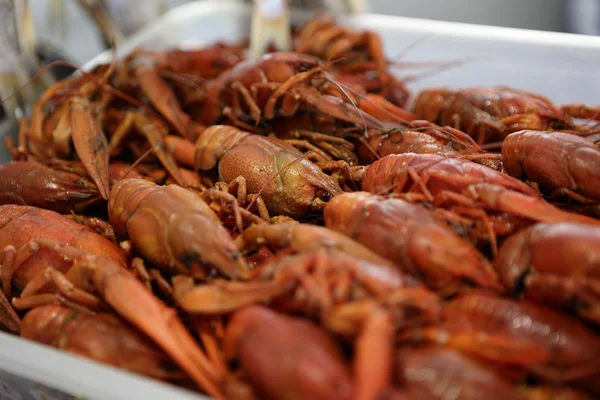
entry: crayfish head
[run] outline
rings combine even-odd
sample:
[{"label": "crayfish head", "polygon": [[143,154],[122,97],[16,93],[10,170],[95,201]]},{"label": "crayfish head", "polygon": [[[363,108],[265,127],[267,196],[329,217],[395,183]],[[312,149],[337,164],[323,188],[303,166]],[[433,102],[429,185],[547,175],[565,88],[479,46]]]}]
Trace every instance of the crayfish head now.
[{"label": "crayfish head", "polygon": [[281,180],[285,189],[279,192],[281,196],[278,199],[278,205],[280,213],[295,218],[302,218],[316,214],[321,214],[328,201],[335,195],[342,193],[342,190],[335,180],[321,171],[316,165],[309,161],[304,159],[298,160],[293,153],[279,160],[280,166],[278,165],[281,175]]},{"label": "crayfish head", "polygon": [[433,121],[437,121],[444,110],[455,95],[453,91],[445,89],[431,89],[429,90],[425,90],[421,92],[415,101],[414,109],[414,113],[424,120]]},{"label": "crayfish head", "polygon": [[[323,180],[317,179],[311,180],[309,176],[307,181],[300,182],[301,186],[298,188],[299,192],[303,193],[304,202],[308,200],[308,206],[305,210],[306,216],[321,215],[329,201],[336,195],[342,193],[342,191],[338,185],[332,180],[327,179]],[[329,176],[323,175],[327,178],[331,178]]]},{"label": "crayfish head", "polygon": [[331,198],[334,196],[329,192],[318,187],[315,193],[315,197],[312,202],[310,209],[311,213],[319,213],[323,211]]},{"label": "crayfish head", "polygon": [[168,232],[169,247],[175,256],[173,260],[175,268],[182,273],[202,273],[214,268],[225,276],[240,279],[245,279],[249,277],[249,268],[236,246],[228,231],[221,225],[212,219],[200,214],[179,213],[171,215],[171,221],[177,228]]}]

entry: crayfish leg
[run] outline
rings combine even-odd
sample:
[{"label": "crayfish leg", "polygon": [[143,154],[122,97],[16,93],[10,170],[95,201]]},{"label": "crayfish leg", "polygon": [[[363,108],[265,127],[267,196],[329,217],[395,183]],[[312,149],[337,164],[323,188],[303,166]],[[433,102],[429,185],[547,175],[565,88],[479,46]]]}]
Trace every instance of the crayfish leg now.
[{"label": "crayfish leg", "polygon": [[181,186],[185,186],[185,181],[173,157],[170,152],[166,151],[165,138],[167,135],[166,129],[162,129],[158,123],[151,120],[146,116],[138,112],[127,112],[124,119],[119,125],[110,140],[109,149],[110,154],[113,155],[115,151],[124,138],[134,129],[143,135],[151,146],[154,153],[173,179]]},{"label": "crayfish leg", "polygon": [[539,115],[529,113],[531,114],[517,114],[498,120],[506,134],[507,134],[506,130],[510,129],[510,132],[514,131],[527,130],[543,130],[545,125],[543,125]]},{"label": "crayfish leg", "polygon": [[[90,294],[81,289],[77,288],[62,272],[50,267],[40,273],[30,280],[23,290],[20,298],[13,298],[13,304],[17,309],[21,309],[25,308],[20,301],[29,297],[36,297],[41,290],[49,284],[53,283],[61,295],[70,300],[91,308],[98,308],[100,305],[100,301],[97,297]],[[38,296],[44,296],[47,294],[41,294]]]},{"label": "crayfish leg", "polygon": [[195,144],[189,140],[185,138],[177,136],[171,135],[167,135],[164,139],[165,145],[167,152],[171,154],[175,159],[185,166],[193,168],[194,166],[194,160]]},{"label": "crayfish leg", "polygon": [[227,376],[231,374],[228,368],[224,355],[215,335],[219,333],[222,335],[223,331],[222,321],[219,319],[210,319],[203,318],[195,321],[195,325],[198,336],[207,352],[209,358],[215,368],[221,376]]},{"label": "crayfish leg", "polygon": [[[236,225],[241,233],[243,230],[243,222],[249,225],[254,224],[263,224],[269,221],[269,219],[264,220],[262,216],[257,216],[247,210],[240,207],[239,202],[236,198],[228,192],[230,186],[226,185],[222,188],[213,188],[203,191],[200,195],[201,198],[210,205],[213,202],[219,202],[218,209],[229,211],[233,214],[236,224]],[[261,199],[256,199],[257,205],[260,211],[265,202]],[[267,217],[268,213],[264,205]],[[218,183],[214,186],[218,186],[219,182]]]},{"label": "crayfish leg", "polygon": [[234,282],[228,282],[224,283],[218,282],[211,284],[194,286],[193,281],[188,277],[176,277],[173,281],[173,294],[180,307],[189,312],[207,314],[220,314],[234,311],[242,307],[270,300],[284,294],[289,290],[289,286],[278,282],[246,282],[242,283]]},{"label": "crayfish leg", "polygon": [[132,270],[140,281],[142,281],[149,290],[152,290],[151,281],[152,281],[152,277],[149,272],[145,265],[143,258],[135,257],[132,261],[131,266]]},{"label": "crayfish leg", "polygon": [[306,150],[307,158],[314,163],[330,161],[333,159],[322,150],[308,141],[300,139],[283,139],[286,143],[291,145],[298,149],[302,150]]},{"label": "crayfish leg", "polygon": [[[264,107],[264,114],[266,119],[273,119],[275,116],[276,104],[281,97],[290,95],[288,92],[296,91],[298,87],[304,87],[302,86],[297,86],[302,82],[321,70],[317,67],[306,71],[295,74],[289,78],[273,91],[271,95],[267,100]],[[315,95],[315,91],[311,91],[311,95]],[[314,90],[314,88],[308,87]]]},{"label": "crayfish leg", "polygon": [[266,205],[263,199],[260,195],[256,194],[248,195],[248,205],[246,211],[249,211],[254,205],[259,216],[262,220],[267,222],[271,221],[270,214]]},{"label": "crayfish leg", "polygon": [[68,218],[80,224],[105,237],[112,242],[118,246],[118,241],[116,235],[112,226],[107,222],[99,218],[95,217],[89,217],[81,215],[69,214],[63,217]]},{"label": "crayfish leg", "polygon": [[231,86],[233,91],[234,98],[233,99],[233,109],[234,115],[241,115],[243,112],[242,107],[239,96],[241,96],[250,110],[250,114],[254,120],[256,125],[260,122],[261,116],[261,111],[259,107],[253,97],[248,88],[239,81],[234,81]]},{"label": "crayfish leg", "polygon": [[18,333],[20,329],[21,321],[19,317],[16,313],[14,309],[4,294],[5,293],[0,292],[0,324],[5,327],[12,332]]}]

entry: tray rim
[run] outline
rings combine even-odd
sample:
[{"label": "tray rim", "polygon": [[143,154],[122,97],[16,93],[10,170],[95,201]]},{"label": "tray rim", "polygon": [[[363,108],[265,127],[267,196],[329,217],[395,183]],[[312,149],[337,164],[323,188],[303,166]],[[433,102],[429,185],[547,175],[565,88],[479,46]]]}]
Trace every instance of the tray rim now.
[{"label": "tray rim", "polygon": [[[5,372],[75,395],[76,391],[87,399],[103,399],[107,398],[129,400],[136,397],[178,400],[208,399],[208,397],[151,379],[57,350],[4,332],[0,332],[0,344],[3,350],[0,354],[0,367],[7,368]],[[578,34],[524,29],[396,16],[369,13],[358,16],[338,16],[341,23],[347,24],[385,26],[401,24],[404,29],[432,34],[449,34],[456,37],[476,38],[482,40],[490,39],[516,43],[536,44],[545,46],[581,49],[600,49],[600,37]],[[174,20],[196,18],[205,15],[227,13],[250,13],[250,5],[233,0],[205,0],[185,4],[171,9],[152,24],[143,28],[128,38],[117,51],[117,57],[121,57],[138,47],[150,37]],[[89,70],[101,63],[108,62],[112,57],[112,52],[107,50],[84,64],[83,69]],[[294,20],[304,20],[312,15],[312,12],[297,12]]]},{"label": "tray rim", "polygon": [[171,400],[200,400],[209,398],[201,394],[195,393],[157,380],[132,373],[85,358],[74,355],[4,332],[0,332],[0,377],[3,371],[20,378],[35,382],[82,399],[95,399],[130,400],[134,398],[161,398]]},{"label": "tray rim", "polygon": [[[505,42],[533,44],[554,47],[562,47],[600,50],[600,36],[594,36],[572,33],[548,31],[447,21],[369,13],[358,15],[343,15],[335,17],[343,24],[372,25],[388,26],[401,24],[405,29],[417,32],[467,38],[475,38],[483,41],[488,40],[500,40]],[[237,13],[250,13],[251,9],[250,5],[234,0],[203,0],[184,4],[169,10],[153,23],[141,29],[128,38],[124,44],[116,51],[118,58],[140,46],[144,39],[150,36],[156,31],[160,31],[162,27],[169,24],[171,20],[188,19],[212,13],[232,12]],[[109,62],[112,57],[112,52],[107,50],[84,64],[83,68],[88,70],[102,63]],[[308,19],[314,13],[302,10],[294,10],[292,19],[294,23]]]}]

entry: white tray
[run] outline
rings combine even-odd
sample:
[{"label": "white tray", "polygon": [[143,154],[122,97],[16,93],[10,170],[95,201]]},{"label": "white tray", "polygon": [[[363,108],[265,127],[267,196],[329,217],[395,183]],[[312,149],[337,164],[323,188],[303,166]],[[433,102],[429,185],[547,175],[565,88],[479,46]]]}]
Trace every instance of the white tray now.
[{"label": "white tray", "polygon": [[[557,103],[580,102],[600,104],[600,78],[597,68],[600,63],[600,38],[575,35],[441,22],[377,15],[364,15],[357,17],[340,18],[340,23],[377,31],[383,38],[386,54],[390,57],[400,53],[414,41],[424,40],[404,57],[401,61],[446,61],[468,58],[476,58],[471,62],[409,85],[414,92],[427,87],[506,85],[543,94]],[[177,400],[205,398],[189,392],[56,351],[0,332],[0,399],[73,399],[79,398],[105,400],[112,399],[154,399]],[[204,1],[185,5],[170,11],[157,22],[135,35],[117,51],[121,56],[139,47],[155,50],[164,50],[177,46],[191,47],[208,44],[217,40],[238,40],[248,35],[250,22],[250,10],[247,5],[232,1]],[[100,63],[109,61],[110,53],[106,52],[85,65],[88,69]],[[8,161],[9,155],[4,152],[0,154],[0,162]],[[398,70],[399,77],[413,72]],[[298,14],[298,20],[308,16]],[[12,398],[8,393],[16,393]]]}]

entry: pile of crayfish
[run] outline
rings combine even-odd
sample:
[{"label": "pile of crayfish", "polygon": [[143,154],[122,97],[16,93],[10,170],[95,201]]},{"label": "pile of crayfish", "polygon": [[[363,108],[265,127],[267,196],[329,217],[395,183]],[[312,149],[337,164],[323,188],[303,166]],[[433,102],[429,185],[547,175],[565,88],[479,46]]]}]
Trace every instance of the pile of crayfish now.
[{"label": "pile of crayfish", "polygon": [[215,399],[591,399],[600,396],[600,189],[599,109],[585,105],[557,105],[539,95],[506,87],[425,90],[412,99],[405,83],[390,72],[394,66],[384,56],[381,40],[375,33],[349,29],[321,16],[294,30],[294,52],[272,52],[257,59],[247,59],[244,44],[219,43],[193,51],[173,50],[161,53],[142,50],[55,84],[34,105],[30,119],[22,119],[17,140],[5,140],[14,160],[0,166],[0,325],[5,330],[70,353],[207,394]]}]

